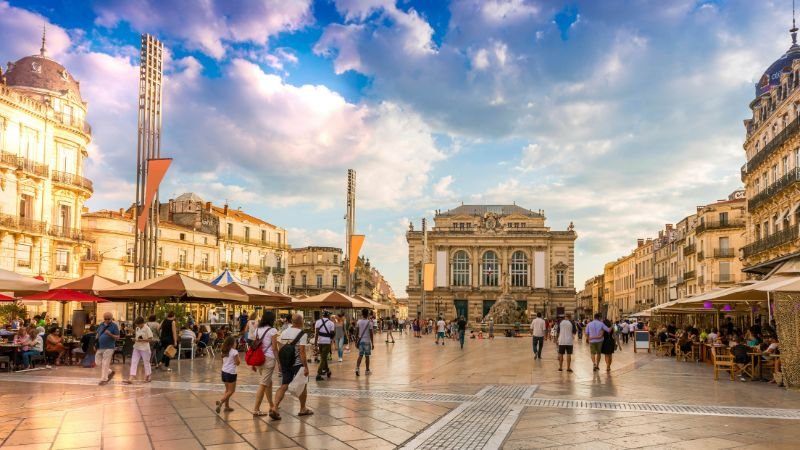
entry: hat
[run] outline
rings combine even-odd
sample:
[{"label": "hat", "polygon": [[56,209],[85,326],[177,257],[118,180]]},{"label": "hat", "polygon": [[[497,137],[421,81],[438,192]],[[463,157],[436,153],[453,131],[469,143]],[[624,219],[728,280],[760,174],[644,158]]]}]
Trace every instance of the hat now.
[{"label": "hat", "polygon": [[329,317],[331,315],[330,311],[323,311],[322,314],[323,317]]}]

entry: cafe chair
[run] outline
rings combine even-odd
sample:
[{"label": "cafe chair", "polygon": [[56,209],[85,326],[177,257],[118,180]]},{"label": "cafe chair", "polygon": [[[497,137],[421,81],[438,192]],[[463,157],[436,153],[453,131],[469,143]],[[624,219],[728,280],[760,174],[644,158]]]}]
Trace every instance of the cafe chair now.
[{"label": "cafe chair", "polygon": [[44,355],[42,354],[38,354],[40,355],[35,355],[30,357],[30,363],[32,368],[35,368],[37,363],[42,363],[46,365],[47,365],[47,363]]},{"label": "cafe chair", "polygon": [[714,347],[712,350],[712,360],[714,371],[714,379],[719,380],[719,373],[726,371],[730,373],[730,377],[732,381],[735,379],[735,374],[738,369],[737,365],[735,364],[733,355],[722,355],[718,354],[718,348]]},{"label": "cafe chair", "polygon": [[179,343],[178,352],[178,358],[176,358],[180,360],[183,352],[190,352],[191,359],[194,359],[195,355],[196,346],[193,339],[189,338],[181,338]]},{"label": "cafe chair", "polygon": [[7,372],[11,372],[12,370],[11,358],[8,356],[0,356],[0,367],[5,367],[5,368]]},{"label": "cafe chair", "polygon": [[124,338],[122,346],[116,348],[114,353],[112,357],[112,362],[115,360],[117,355],[120,355],[122,359],[122,364],[125,364],[126,357],[131,357],[133,352],[134,340],[129,337]]}]

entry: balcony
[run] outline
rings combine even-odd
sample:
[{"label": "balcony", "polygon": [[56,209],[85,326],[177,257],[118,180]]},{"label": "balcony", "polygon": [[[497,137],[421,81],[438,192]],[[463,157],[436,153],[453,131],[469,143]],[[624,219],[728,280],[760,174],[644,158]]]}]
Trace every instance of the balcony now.
[{"label": "balcony", "polygon": [[54,119],[59,123],[66,126],[74,129],[82,133],[90,136],[92,132],[91,126],[83,120],[80,120],[74,116],[70,115],[66,115],[62,112],[54,112]]},{"label": "balcony", "polygon": [[743,228],[745,225],[745,221],[742,219],[735,219],[737,220],[719,221],[703,221],[696,227],[695,232],[698,235],[710,230],[722,229],[726,229]]},{"label": "balcony", "polygon": [[87,240],[83,233],[80,229],[67,227],[57,226],[51,226],[49,234],[56,238],[72,240],[77,241],[83,241]]},{"label": "balcony", "polygon": [[757,254],[774,248],[793,241],[798,237],[798,226],[791,226],[764,238],[749,244],[743,247],[743,256],[747,258]]},{"label": "balcony", "polygon": [[0,227],[19,232],[20,231],[35,234],[45,234],[47,229],[46,223],[34,220],[6,214],[0,214]]},{"label": "balcony", "polygon": [[758,152],[749,160],[743,170],[747,173],[753,173],[765,161],[772,155],[785,143],[788,138],[800,130],[800,116],[792,121]]},{"label": "balcony", "polygon": [[224,233],[221,237],[223,240],[242,244],[269,248],[283,250],[287,250],[291,248],[288,244],[272,241],[258,239],[237,235]]},{"label": "balcony", "polygon": [[735,278],[737,278],[735,274],[719,274],[714,277],[714,282],[720,284],[729,284],[736,283],[737,279]]},{"label": "balcony", "polygon": [[748,200],[748,210],[752,211],[759,207],[777,194],[798,181],[800,181],[800,169],[795,168],[790,170],[786,174],[770,185],[766,187],[760,192]]},{"label": "balcony", "polygon": [[696,277],[696,271],[692,270],[693,271],[688,271],[683,273],[683,280],[686,281],[693,279]]},{"label": "balcony", "polygon": [[182,271],[187,272],[192,270],[192,265],[185,262],[177,262],[172,264],[172,269],[178,271]]},{"label": "balcony", "polygon": [[686,256],[693,254],[696,250],[696,246],[695,244],[691,244],[686,246],[685,246],[683,250],[683,255]]},{"label": "balcony", "polygon": [[47,178],[49,175],[49,167],[45,164],[35,162],[25,157],[19,156],[8,152],[2,151],[0,154],[0,163],[13,168],[38,177]]},{"label": "balcony", "polygon": [[656,277],[654,280],[654,284],[660,286],[668,284],[668,277],[666,276],[662,276],[660,277]]},{"label": "balcony", "polygon": [[93,194],[93,183],[88,179],[78,175],[60,171],[52,171],[51,178],[54,182],[79,188],[87,191]]},{"label": "balcony", "polygon": [[734,257],[735,251],[733,248],[716,248],[718,249],[714,249],[714,257],[717,258],[729,258]]},{"label": "balcony", "polygon": [[697,261],[702,261],[704,258],[704,253],[703,251],[699,251],[698,253],[697,251]]},{"label": "balcony", "polygon": [[286,269],[281,267],[273,267],[271,270],[271,271],[274,275],[281,276],[285,275],[286,271]]}]

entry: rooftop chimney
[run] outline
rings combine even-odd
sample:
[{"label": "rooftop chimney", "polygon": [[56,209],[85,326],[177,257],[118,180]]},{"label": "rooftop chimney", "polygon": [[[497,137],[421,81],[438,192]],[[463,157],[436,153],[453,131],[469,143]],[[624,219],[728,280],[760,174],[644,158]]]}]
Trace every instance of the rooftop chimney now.
[{"label": "rooftop chimney", "polygon": [[642,247],[644,244],[644,239],[640,239],[642,238],[638,239],[637,240],[637,247]]},{"label": "rooftop chimney", "polygon": [[206,210],[210,212],[212,209],[212,203],[210,202],[206,202]]},{"label": "rooftop chimney", "polygon": [[224,205],[224,209],[223,213],[226,217],[228,214],[228,208],[229,208],[227,203],[225,204]]}]

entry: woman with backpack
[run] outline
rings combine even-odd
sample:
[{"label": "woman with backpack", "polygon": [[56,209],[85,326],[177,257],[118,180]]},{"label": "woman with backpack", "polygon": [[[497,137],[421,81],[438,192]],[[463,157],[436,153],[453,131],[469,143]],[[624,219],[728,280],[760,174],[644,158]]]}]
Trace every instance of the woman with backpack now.
[{"label": "woman with backpack", "polygon": [[[265,311],[255,330],[255,338],[251,347],[251,351],[262,351],[264,355],[264,359],[262,364],[257,366],[252,366],[252,369],[258,373],[261,378],[257,389],[255,403],[252,416],[257,417],[268,415],[273,416],[272,380],[275,369],[277,366],[276,357],[278,342],[278,332],[274,327],[275,315],[273,311]],[[265,395],[269,405],[269,412],[264,412],[259,409]]]}]

